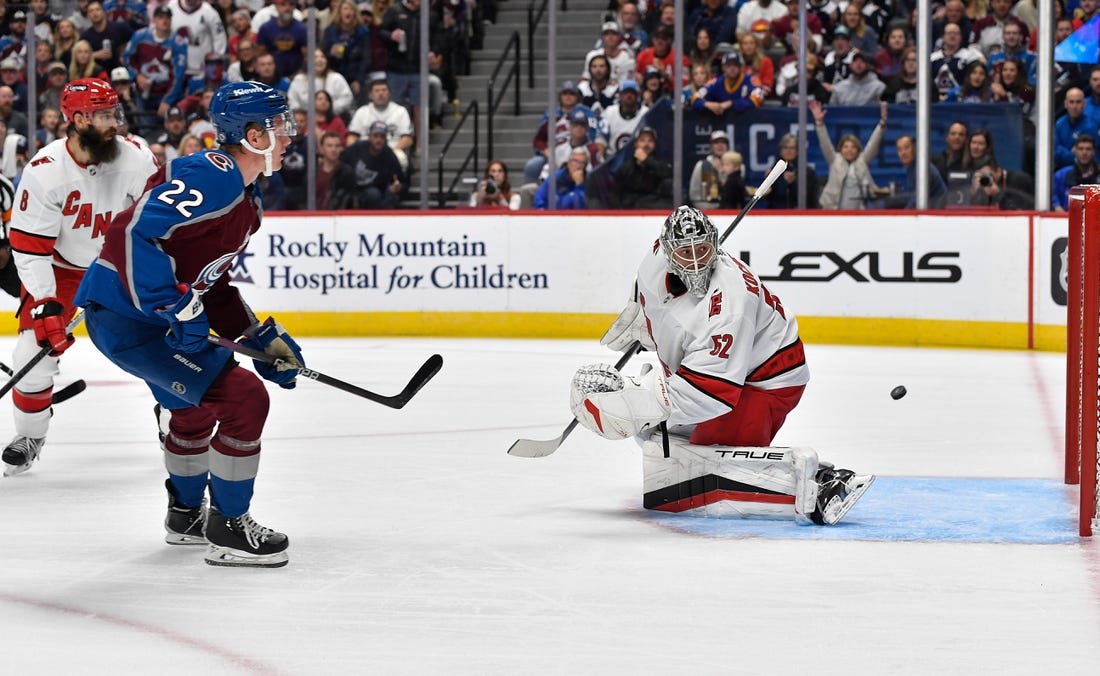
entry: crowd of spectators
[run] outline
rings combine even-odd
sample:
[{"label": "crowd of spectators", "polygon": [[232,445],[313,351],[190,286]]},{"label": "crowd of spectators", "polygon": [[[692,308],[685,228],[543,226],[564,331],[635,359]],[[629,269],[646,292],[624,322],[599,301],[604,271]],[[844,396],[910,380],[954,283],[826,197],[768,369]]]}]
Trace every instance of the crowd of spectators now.
[{"label": "crowd of spectators", "polygon": [[[393,206],[407,188],[418,145],[415,132],[422,114],[436,127],[457,93],[457,79],[497,0],[430,0],[428,36],[420,36],[421,0],[318,0],[313,73],[306,74],[306,3],[296,0],[36,0],[19,6],[0,1],[0,118],[9,139],[0,150],[0,171],[14,180],[35,149],[65,133],[57,96],[65,82],[82,76],[109,80],[120,92],[130,135],[167,159],[214,144],[205,106],[212,91],[226,81],[257,80],[283,90],[296,114],[316,106],[317,128],[303,131],[281,175],[269,179],[269,208],[302,208],[307,194],[304,137],[317,145],[317,205]],[[518,208],[550,204],[543,185],[553,171],[559,206],[590,207],[589,181],[604,163],[612,194],[601,196],[600,207],[673,207],[667,154],[653,150],[664,131],[642,122],[660,100],[680,96],[685,106],[717,121],[760,106],[798,106],[798,0],[686,0],[684,21],[676,23],[673,0],[610,0],[605,13],[593,19],[592,46],[571,78],[561,83],[555,119],[543,118],[533,136],[534,153],[511,182],[503,161],[489,162],[469,204]],[[807,0],[808,100],[822,115],[829,105],[913,104],[916,100],[915,4],[910,0]],[[933,0],[932,96],[939,102],[1013,103],[1023,110],[1025,167],[1033,166],[1037,11],[1035,0]],[[1032,176],[1000,167],[988,131],[964,129],[961,140],[954,125],[945,140],[949,151],[930,166],[946,206],[1018,207],[1028,201],[1017,194]],[[1056,108],[1065,110],[1056,123],[1054,145],[1058,192],[1092,176],[1092,160],[1076,141],[1100,138],[1100,65],[1055,63]],[[809,205],[829,208],[911,204],[912,180],[881,196],[869,164],[858,179],[871,188],[857,201],[853,187],[841,184],[835,196],[835,157],[845,157],[845,139],[833,139],[824,123],[816,133],[822,149],[829,148],[829,166],[808,168]],[[738,205],[746,194],[740,154],[726,136],[726,149],[698,148],[699,180],[691,179],[689,200],[703,207]],[[1062,41],[1100,11],[1098,0],[1056,0],[1055,41]],[[430,98],[424,111],[419,102],[420,42],[427,41]],[[789,207],[796,187],[789,171],[767,205]],[[34,96],[38,122],[32,132],[25,117]],[[676,33],[681,30],[685,54],[674,52]],[[38,66],[29,74],[26,63],[32,49]],[[676,64],[682,65],[682,81],[674,82]],[[317,95],[308,100],[310,76]],[[490,180],[500,192],[485,194]],[[781,141],[780,155],[793,151]],[[370,198],[348,196],[365,190]]]},{"label": "crowd of spectators", "polygon": [[[430,31],[427,37],[431,95],[427,110],[419,110],[420,0],[317,0],[311,3],[293,0],[31,0],[25,6],[0,1],[0,122],[10,141],[0,148],[0,172],[14,181],[37,148],[66,134],[58,97],[65,82],[86,77],[108,80],[119,93],[126,121],[125,133],[164,161],[214,146],[214,131],[206,112],[211,93],[227,81],[260,81],[283,92],[298,122],[299,134],[288,153],[283,171],[266,180],[265,200],[269,209],[305,209],[308,143],[316,143],[318,208],[384,208],[394,206],[408,185],[409,157],[416,153],[415,123],[423,113],[438,127],[445,107],[457,97],[457,75],[469,57],[471,38],[480,32],[480,17],[494,9],[496,0],[433,0],[428,6]],[[308,3],[316,7],[316,46],[311,73],[307,73]],[[33,96],[38,124],[29,127],[26,117]],[[316,129],[307,129],[307,110],[316,107]],[[33,50],[36,66],[28,70],[29,51]],[[309,100],[310,78],[316,95]]]},{"label": "crowd of spectators", "polygon": [[[614,162],[611,199],[600,199],[599,206],[630,208],[672,204],[662,186],[640,198],[620,177],[641,137],[646,110],[662,97],[681,96],[685,107],[714,118],[712,129],[725,129],[739,112],[766,106],[798,106],[798,0],[686,0],[684,22],[677,28],[672,0],[611,0],[601,23],[593,21],[593,46],[580,70],[581,82],[563,82],[557,120],[542,119],[534,140],[535,154],[525,167],[520,195],[534,194],[548,174],[547,162],[560,169],[577,141],[569,133],[568,118],[580,109],[589,118],[588,142],[599,144],[606,162]],[[935,103],[1010,104],[1021,108],[1024,168],[1034,167],[1036,46],[1039,25],[1036,0],[932,0],[931,100]],[[807,2],[807,102],[823,115],[829,105],[877,107],[882,103],[915,105],[917,98],[916,3],[909,0],[813,0]],[[918,140],[907,136],[897,157],[908,178],[899,185],[877,187],[872,173],[881,135],[871,135],[865,150],[858,138],[835,139],[822,121],[815,136],[829,166],[809,168],[809,206],[824,208],[913,207],[915,171],[907,149]],[[1028,199],[1022,186],[1034,184],[1028,171],[1007,171],[998,162],[988,130],[966,129],[962,140],[945,139],[955,157],[948,166],[932,163],[933,205],[955,208],[1046,208]],[[1056,190],[1065,191],[1077,180],[1093,176],[1089,166],[1080,165],[1076,140],[1081,133],[1100,139],[1100,66],[1060,62],[1055,63],[1056,108],[1067,108],[1055,134],[1056,171],[1077,162],[1075,172],[1064,172]],[[738,199],[723,200],[723,188],[730,178],[711,137],[711,148],[698,147],[687,193],[692,204],[705,208],[738,204]],[[1098,0],[1055,0],[1055,41],[1061,41],[1098,14]],[[635,110],[634,91],[641,93],[639,111],[626,126],[606,114],[615,107]],[[763,202],[789,209],[794,173],[788,172],[779,198]],[[685,54],[677,55],[673,47],[676,31],[681,29]],[[676,62],[682,63],[683,81],[673,82]],[[548,142],[547,128],[554,128],[554,144]],[[745,184],[740,169],[734,183]],[[585,203],[573,195],[571,205]],[[729,146],[722,153],[740,150]]]}]

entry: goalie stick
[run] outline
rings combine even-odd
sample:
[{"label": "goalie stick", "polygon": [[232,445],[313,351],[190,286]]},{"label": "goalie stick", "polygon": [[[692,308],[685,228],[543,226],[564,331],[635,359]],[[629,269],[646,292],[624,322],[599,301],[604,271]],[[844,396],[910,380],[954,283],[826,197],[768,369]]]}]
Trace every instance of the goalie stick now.
[{"label": "goalie stick", "polygon": [[[43,359],[48,355],[52,348],[47,346],[42,348],[21,368],[0,388],[0,399],[4,396],[12,389]],[[66,333],[70,334],[84,321],[84,312],[80,309],[66,327]],[[75,387],[75,382],[61,391],[68,390]],[[77,391],[68,396],[73,396],[79,392]],[[79,391],[84,389],[80,386]]]},{"label": "goalie stick", "polygon": [[[432,354],[413,376],[402,391],[395,395],[387,396],[376,393],[305,367],[298,369],[298,375],[322,383],[395,409],[402,409],[422,387],[433,378],[443,365],[443,359],[439,354]],[[207,337],[211,343],[277,367],[285,361],[260,350],[254,349],[223,337],[211,335]]]},{"label": "goalie stick", "polygon": [[[553,439],[543,440],[517,439],[508,450],[508,454],[520,457],[534,458],[548,456],[556,451],[577,426],[578,421],[575,417],[568,424],[560,435]],[[787,165],[785,161],[780,159],[762,182],[752,197],[718,239],[720,245],[725,241],[753,207],[770,189],[775,182],[786,169]],[[642,349],[639,341],[634,341],[625,351],[614,367],[618,372]]]}]

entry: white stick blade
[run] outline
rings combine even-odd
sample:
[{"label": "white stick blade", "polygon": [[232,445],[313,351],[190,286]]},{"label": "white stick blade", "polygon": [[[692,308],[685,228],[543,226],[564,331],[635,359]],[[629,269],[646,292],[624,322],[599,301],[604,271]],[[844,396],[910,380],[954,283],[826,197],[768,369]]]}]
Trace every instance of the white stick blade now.
[{"label": "white stick blade", "polygon": [[509,448],[508,454],[519,457],[533,458],[544,457],[554,453],[560,446],[563,440],[560,436],[554,439],[539,441],[540,440],[519,439]]}]

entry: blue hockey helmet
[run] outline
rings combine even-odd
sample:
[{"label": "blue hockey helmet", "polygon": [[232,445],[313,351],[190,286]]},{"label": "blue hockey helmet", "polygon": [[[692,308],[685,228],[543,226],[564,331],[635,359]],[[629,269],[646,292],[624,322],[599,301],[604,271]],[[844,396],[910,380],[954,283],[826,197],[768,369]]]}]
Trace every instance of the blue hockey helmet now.
[{"label": "blue hockey helmet", "polygon": [[[216,139],[219,144],[239,144],[250,152],[263,156],[265,161],[264,176],[270,176],[273,172],[273,155],[276,136],[295,136],[297,128],[284,95],[268,85],[253,81],[230,83],[223,85],[214,93],[209,105],[210,119],[216,131]],[[266,149],[257,149],[246,140],[245,132],[248,124],[256,123],[269,134],[269,142]]]},{"label": "blue hockey helmet", "polygon": [[229,83],[222,86],[214,93],[209,105],[209,113],[219,144],[240,144],[245,138],[245,130],[248,124],[255,123],[277,135],[294,136],[296,128],[285,97],[276,89],[258,82],[247,81]]}]

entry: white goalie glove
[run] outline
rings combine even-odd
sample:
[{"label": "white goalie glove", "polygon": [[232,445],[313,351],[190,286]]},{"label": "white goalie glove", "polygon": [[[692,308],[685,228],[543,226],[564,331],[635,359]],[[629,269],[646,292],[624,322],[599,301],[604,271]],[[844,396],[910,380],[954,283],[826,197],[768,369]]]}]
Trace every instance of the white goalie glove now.
[{"label": "white goalie glove", "polygon": [[582,425],[603,437],[612,440],[619,440],[634,436],[653,428],[670,417],[671,407],[666,383],[657,370],[645,370],[637,377],[625,376],[609,365],[600,364],[579,368],[572,381],[570,407],[573,414]]},{"label": "white goalie glove", "polygon": [[639,302],[630,301],[601,339],[600,343],[616,351],[624,351],[636,340],[647,350],[656,352],[656,346],[649,332],[645,315]]}]

